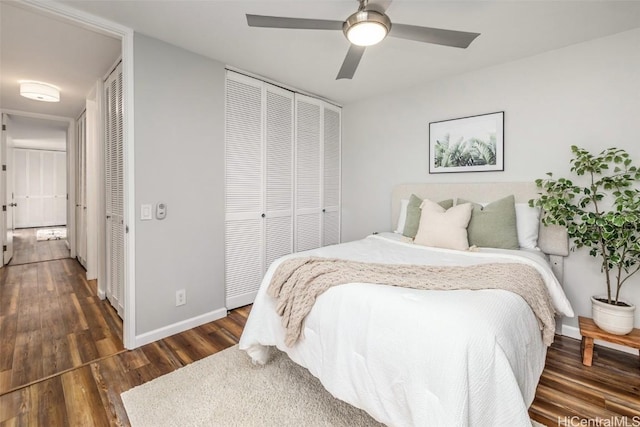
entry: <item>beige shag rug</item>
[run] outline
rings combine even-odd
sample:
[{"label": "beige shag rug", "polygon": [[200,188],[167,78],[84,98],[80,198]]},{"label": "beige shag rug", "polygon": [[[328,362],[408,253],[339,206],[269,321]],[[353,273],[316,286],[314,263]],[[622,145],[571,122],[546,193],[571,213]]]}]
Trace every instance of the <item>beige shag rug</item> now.
[{"label": "beige shag rug", "polygon": [[364,412],[334,398],[322,386],[307,370],[295,364],[282,352],[274,351],[270,362],[263,366],[254,366],[245,353],[234,346],[142,385],[120,394],[132,427],[189,426],[275,426],[279,427],[292,426],[340,426],[349,427],[381,425]]},{"label": "beige shag rug", "polygon": [[263,366],[254,366],[245,352],[239,350],[237,345],[125,392],[121,396],[131,423],[132,427],[155,426],[346,426],[380,426],[369,415],[331,396],[307,370],[295,364],[282,352],[274,351],[270,362]]}]

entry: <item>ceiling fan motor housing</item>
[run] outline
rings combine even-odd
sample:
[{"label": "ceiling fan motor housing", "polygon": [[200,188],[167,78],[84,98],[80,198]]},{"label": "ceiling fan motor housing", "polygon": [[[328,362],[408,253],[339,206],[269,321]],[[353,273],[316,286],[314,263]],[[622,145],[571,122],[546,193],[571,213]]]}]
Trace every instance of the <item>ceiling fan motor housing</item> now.
[{"label": "ceiling fan motor housing", "polygon": [[369,46],[380,42],[389,32],[391,28],[391,21],[387,15],[373,10],[359,10],[347,18],[343,25],[343,31],[348,40],[353,44],[361,46]]}]

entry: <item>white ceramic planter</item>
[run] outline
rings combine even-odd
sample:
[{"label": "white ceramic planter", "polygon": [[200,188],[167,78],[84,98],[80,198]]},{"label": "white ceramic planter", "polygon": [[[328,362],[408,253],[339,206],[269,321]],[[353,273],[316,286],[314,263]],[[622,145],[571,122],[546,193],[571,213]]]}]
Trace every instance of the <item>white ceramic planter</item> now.
[{"label": "white ceramic planter", "polygon": [[592,303],[592,316],[595,323],[599,328],[607,332],[617,335],[625,335],[632,331],[634,327],[635,311],[635,305],[625,301],[630,307],[611,305],[597,300],[596,298],[601,298],[606,300],[606,296],[597,296],[591,297]]}]

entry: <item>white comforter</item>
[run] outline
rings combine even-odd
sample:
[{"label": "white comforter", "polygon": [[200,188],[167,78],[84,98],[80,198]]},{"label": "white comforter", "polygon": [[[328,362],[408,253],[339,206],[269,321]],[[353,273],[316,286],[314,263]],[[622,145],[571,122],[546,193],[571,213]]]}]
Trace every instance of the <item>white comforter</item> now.
[{"label": "white comforter", "polygon": [[240,348],[247,351],[255,362],[264,363],[268,361],[269,346],[275,346],[320,379],[326,389],[336,397],[366,411],[378,421],[394,426],[530,426],[527,410],[534,397],[537,384],[545,362],[546,351],[536,317],[524,300],[516,294],[500,290],[470,291],[428,291],[359,283],[337,286],[320,295],[305,322],[302,339],[290,349],[284,343],[284,330],[273,299],[265,293],[275,269],[285,258],[311,255],[342,258],[368,262],[444,265],[466,265],[489,262],[521,262],[535,266],[541,273],[550,291],[556,310],[563,315],[574,316],[571,307],[549,266],[541,256],[520,251],[496,251],[464,252],[422,247],[379,236],[370,236],[362,240],[290,255],[273,263],[265,275],[240,341]]}]

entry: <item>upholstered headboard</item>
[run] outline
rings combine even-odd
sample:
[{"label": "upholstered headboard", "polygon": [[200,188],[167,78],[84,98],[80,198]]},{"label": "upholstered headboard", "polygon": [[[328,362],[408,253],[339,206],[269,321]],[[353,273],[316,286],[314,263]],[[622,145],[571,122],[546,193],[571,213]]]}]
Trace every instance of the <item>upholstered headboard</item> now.
[{"label": "upholstered headboard", "polygon": [[[527,203],[530,199],[538,197],[539,190],[533,182],[496,182],[492,183],[438,183],[402,184],[395,187],[392,193],[392,229],[396,229],[400,208],[400,200],[409,198],[412,194],[435,201],[453,198],[462,198],[479,202],[490,202],[509,195],[514,195],[516,203]],[[539,232],[538,245],[544,253],[557,256],[569,256],[569,247],[567,233],[565,228],[557,226],[541,226]]]}]

